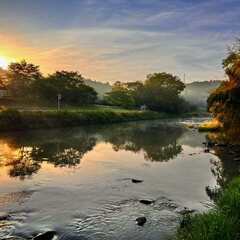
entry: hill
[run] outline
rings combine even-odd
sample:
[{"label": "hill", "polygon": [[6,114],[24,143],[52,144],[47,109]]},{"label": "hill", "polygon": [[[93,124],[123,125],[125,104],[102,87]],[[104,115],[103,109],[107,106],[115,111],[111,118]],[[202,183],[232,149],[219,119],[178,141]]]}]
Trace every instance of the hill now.
[{"label": "hill", "polygon": [[104,94],[111,91],[112,88],[110,84],[108,83],[104,83],[88,79],[85,79],[84,81],[86,85],[87,85],[95,89],[95,90],[98,94],[98,96],[100,99],[103,98]]},{"label": "hill", "polygon": [[213,81],[194,82],[187,84],[186,83],[186,87],[182,94],[183,97],[189,102],[199,107],[206,107],[207,105],[207,100],[210,94],[217,88],[218,88],[222,81],[218,80],[211,80]]}]

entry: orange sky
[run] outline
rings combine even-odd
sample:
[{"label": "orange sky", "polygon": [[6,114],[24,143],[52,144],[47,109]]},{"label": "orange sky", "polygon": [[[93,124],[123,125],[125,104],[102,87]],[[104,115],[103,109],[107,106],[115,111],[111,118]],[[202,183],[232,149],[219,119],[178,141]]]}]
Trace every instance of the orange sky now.
[{"label": "orange sky", "polygon": [[0,58],[5,57],[8,61],[24,59],[40,66],[41,71],[45,74],[60,70],[69,70],[78,71],[86,78],[106,82],[144,80],[148,74],[156,72],[166,72],[174,74],[182,78],[185,72],[187,82],[200,81],[223,78],[222,61],[227,52],[227,46],[232,44],[239,33],[238,19],[239,21],[240,6],[239,2],[226,4],[227,0],[212,1],[206,0],[201,1],[173,0],[171,5],[168,1],[126,0],[111,1],[83,0],[79,1],[71,0],[43,0],[39,1],[25,0],[0,0]]}]

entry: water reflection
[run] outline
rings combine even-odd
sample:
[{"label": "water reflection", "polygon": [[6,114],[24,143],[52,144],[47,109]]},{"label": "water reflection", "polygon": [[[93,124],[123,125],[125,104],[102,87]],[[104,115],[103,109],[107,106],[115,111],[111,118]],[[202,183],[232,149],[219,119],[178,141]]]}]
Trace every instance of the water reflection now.
[{"label": "water reflection", "polygon": [[9,160],[6,162],[6,166],[9,166],[9,176],[12,177],[20,177],[20,179],[24,180],[26,176],[31,176],[32,174],[37,172],[41,167],[40,163],[34,159],[34,152],[38,149],[34,147],[32,148],[28,148],[22,147],[17,151],[19,152],[16,158],[11,159],[13,160]]},{"label": "water reflection", "polygon": [[24,133],[23,132],[13,133],[9,135],[0,137],[0,149],[6,149],[2,152],[0,161],[2,165],[9,168],[9,176],[24,179],[30,177],[40,169],[42,162],[47,162],[57,167],[74,167],[80,164],[81,159],[85,154],[93,149],[97,143],[101,142],[110,143],[115,151],[124,150],[136,153],[143,152],[145,160],[150,161],[167,161],[178,155],[182,150],[182,146],[177,141],[183,133],[184,129],[178,125],[155,123],[131,123],[125,124],[100,127],[92,127],[77,129],[69,129],[49,131],[36,131]]},{"label": "water reflection", "polygon": [[239,176],[240,168],[240,155],[239,134],[237,137],[236,132],[232,131],[231,131],[226,132],[214,133],[209,133],[207,136],[207,141],[211,141],[214,145],[213,147],[214,153],[219,159],[214,161],[213,159],[211,162],[212,166],[211,170],[216,179],[219,186],[220,187],[222,187],[231,181],[234,177]]},{"label": "water reflection", "polygon": [[114,150],[118,151],[121,150],[131,151],[136,153],[142,151],[144,152],[144,156],[146,160],[153,161],[167,161],[173,158],[178,155],[182,151],[182,147],[177,143],[177,139],[179,139],[184,131],[181,127],[175,125],[161,124],[156,125],[147,125],[143,127],[135,126],[137,127],[130,127],[120,128],[116,131],[113,132],[116,134],[110,134],[110,136],[106,136],[106,141],[110,142],[113,146]]},{"label": "water reflection", "polygon": [[1,165],[9,167],[9,177],[18,177],[22,180],[33,175],[35,172],[36,174],[41,167],[41,163],[45,161],[52,164],[57,167],[73,167],[79,164],[84,154],[92,150],[96,143],[96,139],[90,135],[82,133],[75,139],[70,132],[61,132],[60,130],[51,132],[39,131],[28,133],[21,133],[25,135],[20,137],[20,133],[12,134],[7,137],[2,136],[0,142],[0,149],[7,149],[7,151],[1,151]]}]

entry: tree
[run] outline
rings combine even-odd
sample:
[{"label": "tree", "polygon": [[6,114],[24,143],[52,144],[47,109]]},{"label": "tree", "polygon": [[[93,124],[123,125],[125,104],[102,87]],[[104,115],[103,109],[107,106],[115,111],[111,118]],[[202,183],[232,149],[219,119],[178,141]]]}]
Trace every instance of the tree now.
[{"label": "tree", "polygon": [[238,41],[232,46],[234,47],[229,48],[229,50],[227,58],[223,60],[223,67],[225,71],[225,72],[228,76],[231,83],[235,85],[240,85],[240,41],[238,38]]},{"label": "tree", "polygon": [[179,112],[181,109],[181,105],[183,104],[183,100],[182,100],[179,95],[184,90],[185,86],[184,84],[178,77],[168,73],[163,72],[161,73],[156,73],[148,75],[146,80],[144,84],[144,87],[142,91],[142,96],[143,100],[148,107],[153,110],[159,111],[170,112]]},{"label": "tree", "polygon": [[8,68],[7,78],[8,80],[7,84],[12,96],[16,97],[27,98],[31,92],[30,89],[33,83],[38,80],[42,78],[42,75],[39,69],[39,66],[37,66],[31,63],[28,63],[24,60],[20,62],[11,63]]},{"label": "tree", "polygon": [[120,82],[116,82],[113,86],[111,92],[105,94],[104,100],[109,104],[111,105],[120,106],[127,108],[132,108],[135,104],[134,98],[131,91],[127,88],[126,88],[125,84]]},{"label": "tree", "polygon": [[49,75],[48,77],[43,80],[38,80],[40,81],[35,82],[34,89],[37,95],[40,100],[44,100],[50,102],[55,102],[58,94],[61,94],[64,102],[71,105],[79,105],[90,104],[95,102],[97,98],[97,93],[92,87],[85,85],[83,77],[77,72],[69,71],[71,72],[65,71],[58,71],[53,74]]},{"label": "tree", "polygon": [[233,47],[229,49],[228,55],[223,61],[223,67],[227,76],[228,76],[229,80],[224,82],[214,91],[210,95],[208,99],[208,109],[213,115],[221,124],[223,126],[227,129],[234,128],[235,132],[239,129],[240,117],[239,106],[240,108],[240,39],[233,46]]},{"label": "tree", "polygon": [[164,72],[160,73],[156,73],[148,75],[144,83],[138,81],[136,82],[130,82],[126,83],[116,82],[113,87],[111,92],[106,94],[105,99],[108,104],[120,106],[125,107],[138,107],[144,104],[151,110],[167,112],[175,112],[188,111],[189,105],[180,97],[180,93],[184,90],[185,86],[178,77]]}]

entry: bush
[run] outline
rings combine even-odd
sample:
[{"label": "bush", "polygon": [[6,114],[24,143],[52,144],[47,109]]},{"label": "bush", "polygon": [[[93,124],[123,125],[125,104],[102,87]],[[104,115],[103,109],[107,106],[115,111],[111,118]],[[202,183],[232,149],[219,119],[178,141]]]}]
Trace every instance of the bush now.
[{"label": "bush", "polygon": [[232,217],[228,217],[221,212],[217,211],[212,211],[205,214],[198,214],[189,218],[188,223],[181,229],[179,229],[177,239],[180,240],[231,240],[238,239],[239,226],[236,223],[236,219]]},{"label": "bush", "polygon": [[52,128],[71,127],[84,125],[95,124],[104,124],[120,122],[129,121],[144,120],[157,119],[165,117],[164,116],[155,112],[147,111],[114,110],[108,109],[110,110],[87,110],[81,109],[83,110],[69,111],[71,110],[57,111],[24,111],[20,112],[16,110],[8,110],[0,112],[0,129],[5,131],[10,130],[40,129],[38,128]]},{"label": "bush", "polygon": [[222,194],[222,195],[217,202],[217,205],[219,209],[227,215],[232,216],[240,220],[240,178],[236,178],[236,179],[232,181]]},{"label": "bush", "polygon": [[237,178],[229,184],[227,188],[221,193],[214,209],[207,213],[192,215],[194,216],[185,216],[182,221],[177,233],[176,239],[181,240],[239,240],[240,238],[240,178]]}]

